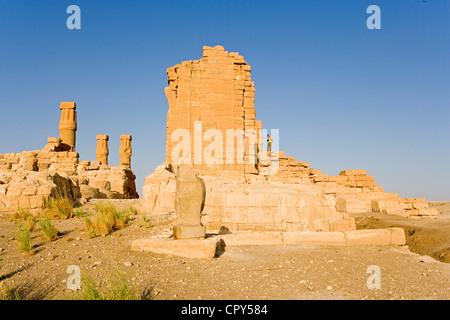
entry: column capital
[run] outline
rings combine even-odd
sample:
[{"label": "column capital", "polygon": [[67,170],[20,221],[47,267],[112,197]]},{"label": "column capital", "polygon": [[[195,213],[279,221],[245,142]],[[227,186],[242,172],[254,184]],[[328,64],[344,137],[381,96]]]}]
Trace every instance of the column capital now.
[{"label": "column capital", "polygon": [[75,109],[76,111],[76,103],[74,102],[60,102],[60,107],[61,111],[63,109]]}]

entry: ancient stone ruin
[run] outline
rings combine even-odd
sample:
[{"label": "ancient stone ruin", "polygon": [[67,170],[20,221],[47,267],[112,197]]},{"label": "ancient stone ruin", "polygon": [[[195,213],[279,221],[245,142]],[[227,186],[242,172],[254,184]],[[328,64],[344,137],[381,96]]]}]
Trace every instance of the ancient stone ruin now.
[{"label": "ancient stone ruin", "polygon": [[[259,238],[261,244],[270,237],[276,237],[281,244],[321,243],[326,244],[390,244],[404,242],[403,230],[355,230],[355,222],[350,213],[374,211],[407,216],[419,216],[437,215],[437,211],[429,207],[425,199],[400,198],[398,194],[386,193],[365,170],[344,170],[337,176],[329,176],[312,167],[306,162],[287,156],[282,151],[262,152],[262,124],[255,119],[255,86],[251,79],[251,68],[238,53],[229,53],[220,46],[203,48],[203,56],[200,60],[183,62],[168,69],[168,86],[165,90],[169,106],[167,120],[166,161],[146,178],[141,203],[143,209],[151,213],[175,212],[176,194],[177,187],[175,170],[179,162],[190,165],[204,181],[206,194],[201,222],[209,232],[216,233],[225,230],[234,233],[234,238],[229,235],[228,240],[231,244],[241,232],[246,232],[244,239],[249,239],[249,233]],[[228,148],[227,139],[234,140],[230,153],[217,154],[216,148],[213,162],[205,162],[201,155],[211,153],[211,141]],[[183,132],[188,132],[189,142],[181,149]],[[212,129],[219,133],[212,138],[207,131]],[[240,139],[239,132],[246,132],[243,136],[244,144],[239,144]],[[254,232],[270,232],[262,237]],[[242,239],[236,242],[246,243]]]},{"label": "ancient stone ruin", "polygon": [[[189,131],[192,145],[189,163],[197,170],[205,174],[219,175],[222,170],[244,173],[258,174],[257,166],[250,161],[251,154],[261,150],[262,139],[258,136],[262,121],[255,120],[256,114],[254,107],[255,88],[250,75],[250,67],[238,53],[228,53],[221,46],[214,47],[203,47],[203,56],[200,60],[183,62],[167,70],[168,78],[168,86],[165,90],[169,105],[167,121],[166,159],[170,159],[174,148],[178,142],[173,137],[175,131],[182,128]],[[203,131],[214,128],[222,132],[224,138],[229,131],[235,132],[241,130],[250,134],[245,139],[245,145],[235,144],[230,152],[232,159],[227,159],[225,152],[221,157],[221,164],[205,164],[197,155],[197,146],[203,154],[207,147],[202,141],[203,135],[197,136],[195,130],[200,120]],[[238,156],[243,153],[243,163],[239,163]]]},{"label": "ancient stone ruin", "polygon": [[125,164],[120,166],[108,166],[108,135],[97,135],[96,161],[79,161],[79,155],[76,151],[76,137],[77,123],[76,104],[72,102],[60,102],[61,118],[59,126],[59,138],[51,137],[47,139],[47,144],[42,150],[28,151],[17,153],[0,154],[0,212],[13,212],[20,209],[35,211],[42,208],[46,199],[59,196],[68,198],[74,201],[80,199],[86,200],[94,198],[126,199],[133,198],[138,198],[135,185],[135,176],[131,170],[130,164],[131,152],[131,136],[127,136]]}]

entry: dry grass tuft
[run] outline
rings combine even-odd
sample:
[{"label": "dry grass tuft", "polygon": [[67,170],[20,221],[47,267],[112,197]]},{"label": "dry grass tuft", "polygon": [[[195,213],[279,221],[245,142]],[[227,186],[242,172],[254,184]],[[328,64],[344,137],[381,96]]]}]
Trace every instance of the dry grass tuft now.
[{"label": "dry grass tuft", "polygon": [[53,197],[48,199],[45,203],[45,208],[44,213],[47,218],[54,219],[63,219],[63,220],[72,218],[74,213],[73,204],[71,200],[67,198],[63,197],[59,197],[53,198]]}]

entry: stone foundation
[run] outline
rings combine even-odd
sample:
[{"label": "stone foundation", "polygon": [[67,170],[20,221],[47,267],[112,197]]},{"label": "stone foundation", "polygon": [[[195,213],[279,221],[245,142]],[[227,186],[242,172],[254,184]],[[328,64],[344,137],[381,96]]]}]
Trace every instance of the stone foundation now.
[{"label": "stone foundation", "polygon": [[[333,202],[327,198],[320,188],[311,184],[286,184],[264,180],[256,176],[244,183],[239,180],[222,177],[200,176],[204,181],[206,193],[204,208],[202,214],[202,224],[206,227],[208,232],[217,232],[222,229],[236,232],[247,231],[325,231],[336,230],[343,231],[355,229],[354,220],[348,214],[337,211]],[[142,210],[151,213],[174,212],[175,186],[175,175],[167,164],[163,164],[151,175],[147,177],[141,201]]]}]

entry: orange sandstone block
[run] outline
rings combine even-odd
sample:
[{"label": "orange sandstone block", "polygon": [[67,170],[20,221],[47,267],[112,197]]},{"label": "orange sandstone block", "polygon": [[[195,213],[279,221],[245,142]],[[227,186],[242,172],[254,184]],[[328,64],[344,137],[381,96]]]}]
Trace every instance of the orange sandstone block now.
[{"label": "orange sandstone block", "polygon": [[283,245],[283,240],[282,236],[280,232],[259,232],[245,232],[222,235],[220,237],[225,243],[226,246],[235,246],[258,245]]},{"label": "orange sandstone block", "polygon": [[405,245],[406,243],[406,239],[405,232],[403,228],[388,228],[387,231],[388,229],[391,233],[391,244],[396,245]]},{"label": "orange sandstone block", "polygon": [[362,230],[344,231],[345,239],[345,243],[350,246],[353,245],[357,246],[366,245],[391,245],[391,231],[386,229],[366,229]]},{"label": "orange sandstone block", "polygon": [[340,172],[339,175],[342,176],[362,175],[367,175],[367,171],[365,170],[355,169],[351,169],[353,170],[345,170]]},{"label": "orange sandstone block", "polygon": [[345,245],[345,240],[344,233],[340,232],[283,232],[282,235],[284,245],[314,245],[337,246],[341,246]]},{"label": "orange sandstone block", "polygon": [[330,231],[335,232],[342,232],[346,231],[355,230],[355,219],[353,218],[345,218],[347,219],[343,219],[332,221],[330,223]]}]

